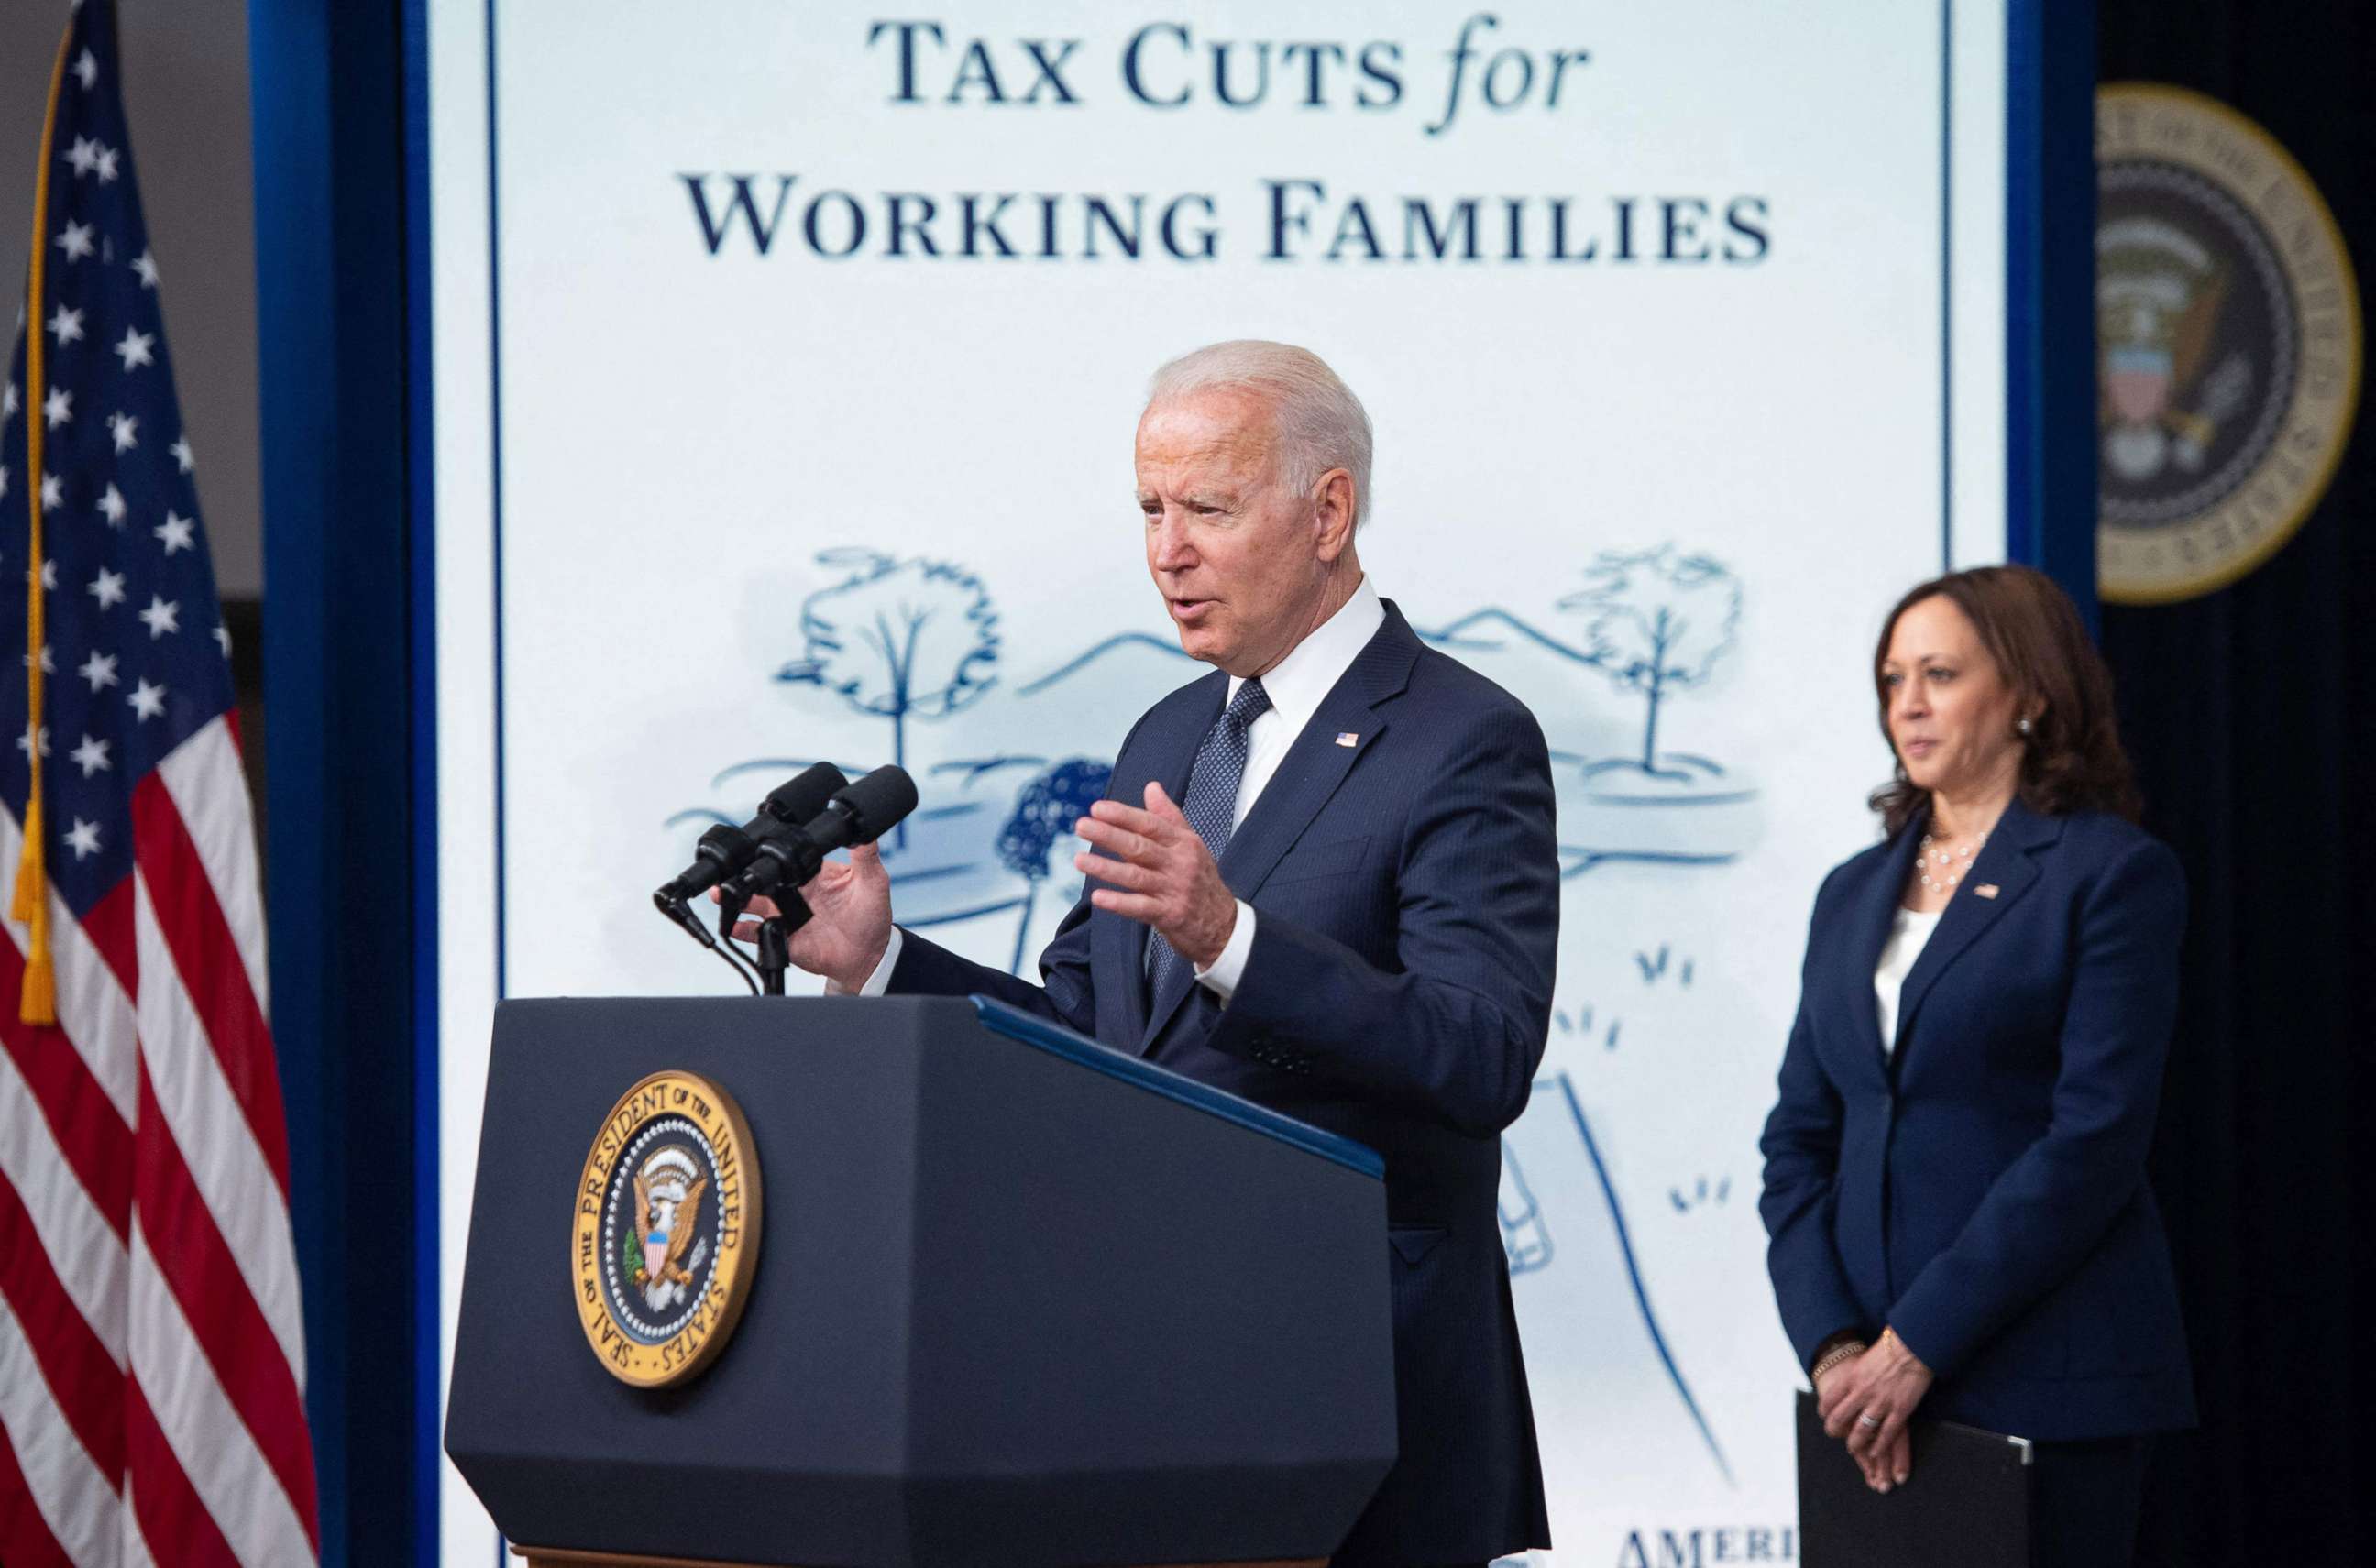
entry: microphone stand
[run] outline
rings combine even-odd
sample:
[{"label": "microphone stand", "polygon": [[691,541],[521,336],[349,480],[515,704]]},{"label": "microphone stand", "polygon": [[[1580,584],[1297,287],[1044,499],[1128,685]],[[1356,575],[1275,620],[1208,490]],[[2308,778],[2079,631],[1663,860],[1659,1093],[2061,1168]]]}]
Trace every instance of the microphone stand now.
[{"label": "microphone stand", "polygon": [[[763,995],[784,996],[786,976],[790,965],[788,937],[813,918],[811,909],[799,893],[786,890],[774,895],[779,912],[760,921],[757,934],[755,966],[759,974]],[[720,899],[719,934],[730,936],[747,902],[730,894]]]},{"label": "microphone stand", "polygon": [[788,945],[789,932],[781,917],[771,917],[761,922],[756,942],[756,966],[760,973],[764,995],[778,996],[785,995],[785,980],[790,963]]}]

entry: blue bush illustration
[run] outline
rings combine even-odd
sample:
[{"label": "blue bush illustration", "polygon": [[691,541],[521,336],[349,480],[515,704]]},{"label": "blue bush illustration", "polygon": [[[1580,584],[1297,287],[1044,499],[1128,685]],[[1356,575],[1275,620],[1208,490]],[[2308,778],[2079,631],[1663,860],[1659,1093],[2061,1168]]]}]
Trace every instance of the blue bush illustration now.
[{"label": "blue bush illustration", "polygon": [[1506,1136],[1502,1141],[1502,1167],[1498,1207],[1507,1267],[1514,1277],[1539,1270],[1550,1263],[1554,1249],[1538,1201],[1526,1178],[1515,1149]]},{"label": "blue bush illustration", "polygon": [[1074,823],[1106,793],[1111,777],[1110,764],[1087,757],[1060,762],[1034,775],[1018,790],[1014,810],[997,835],[995,851],[1003,865],[1026,880],[1027,891],[1020,909],[1010,971],[1020,974],[1040,885],[1051,874],[1050,856],[1056,844],[1071,836]]},{"label": "blue bush illustration", "polygon": [[[802,607],[804,657],[778,671],[778,681],[816,684],[843,697],[855,710],[891,720],[894,763],[907,766],[907,724],[910,719],[939,719],[966,708],[993,685],[999,646],[995,615],[986,588],[976,576],[956,564],[916,558],[900,559],[860,548],[821,552],[818,563],[849,570],[845,581],[812,595]],[[896,842],[906,843],[904,825]]]},{"label": "blue bush illustration", "polygon": [[1741,601],[1740,585],[1727,566],[1705,555],[1682,553],[1670,544],[1638,552],[1603,552],[1586,573],[1589,586],[1559,600],[1559,607],[1586,615],[1590,659],[1622,688],[1644,694],[1647,707],[1639,766],[1644,774],[1669,777],[1657,766],[1657,732],[1661,704],[1671,692],[1705,684],[1717,661],[1733,647]]}]

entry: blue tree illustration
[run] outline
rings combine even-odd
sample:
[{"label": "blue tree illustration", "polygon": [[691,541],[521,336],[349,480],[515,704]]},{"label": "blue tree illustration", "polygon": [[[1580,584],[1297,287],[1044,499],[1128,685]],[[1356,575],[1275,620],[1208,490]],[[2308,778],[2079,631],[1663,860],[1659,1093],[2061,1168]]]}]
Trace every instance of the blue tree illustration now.
[{"label": "blue tree illustration", "polygon": [[[979,577],[953,564],[915,558],[899,559],[861,547],[821,552],[818,563],[848,571],[844,581],[809,596],[801,612],[805,657],[782,666],[778,680],[814,684],[841,695],[857,711],[891,720],[894,763],[907,765],[907,725],[910,719],[941,719],[968,707],[994,684],[999,646],[990,598]],[[904,823],[894,842],[905,847]]]},{"label": "blue tree illustration", "polygon": [[1682,553],[1670,544],[1636,552],[1605,551],[1586,571],[1587,587],[1559,600],[1559,608],[1585,614],[1591,658],[1621,688],[1644,693],[1647,707],[1639,766],[1645,775],[1683,778],[1657,767],[1658,723],[1662,703],[1671,692],[1703,685],[1720,658],[1733,647],[1741,601],[1740,585],[1727,566],[1705,555]]},{"label": "blue tree illustration", "polygon": [[1001,861],[1028,883],[1021,907],[1010,972],[1020,973],[1039,886],[1050,874],[1049,855],[1058,842],[1070,836],[1074,823],[1106,793],[1111,774],[1109,764],[1092,759],[1075,758],[1051,766],[1030,778],[1018,791],[1014,811],[998,834],[995,849]]}]

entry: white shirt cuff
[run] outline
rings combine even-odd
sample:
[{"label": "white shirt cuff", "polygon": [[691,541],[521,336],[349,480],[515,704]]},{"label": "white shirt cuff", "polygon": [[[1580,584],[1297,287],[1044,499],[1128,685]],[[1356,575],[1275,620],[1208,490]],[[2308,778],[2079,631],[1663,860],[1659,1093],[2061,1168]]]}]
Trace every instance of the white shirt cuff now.
[{"label": "white shirt cuff", "polygon": [[859,989],[853,992],[829,980],[826,988],[826,994],[841,995],[851,994],[869,997],[878,997],[886,994],[890,979],[903,947],[903,932],[895,925],[891,930],[885,953],[875,968]]},{"label": "white shirt cuff", "polygon": [[1255,918],[1254,909],[1241,898],[1236,901],[1237,918],[1225,946],[1211,966],[1195,971],[1195,980],[1225,1003],[1230,1000],[1241,980],[1253,946]]}]

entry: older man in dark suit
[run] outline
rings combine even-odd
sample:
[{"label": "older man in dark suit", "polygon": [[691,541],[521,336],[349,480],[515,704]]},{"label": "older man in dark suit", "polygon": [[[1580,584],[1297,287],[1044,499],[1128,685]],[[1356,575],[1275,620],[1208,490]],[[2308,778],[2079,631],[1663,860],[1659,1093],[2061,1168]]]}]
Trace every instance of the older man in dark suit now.
[{"label": "older man in dark suit", "polygon": [[843,991],[993,994],[1181,1072],[1372,1146],[1386,1159],[1400,1457],[1335,1559],[1341,1563],[1449,1564],[1549,1543],[1539,1463],[1496,1213],[1500,1133],[1522,1112],[1546,1041],[1559,909],[1552,794],[1546,745],[1534,718],[1510,695],[1423,642],[1364,578],[1354,543],[1369,498],[1372,430],[1358,399],[1318,358],[1285,345],[1237,341],[1197,350],[1158,371],[1136,434],[1135,465],[1147,563],[1186,652],[1218,668],[1142,715],[1120,747],[1109,794],[1078,825],[1087,888],[1040,959],[1040,987],[967,960],[892,924],[887,878],[871,848],[831,868],[806,890],[815,916],[792,940],[793,960]]}]

